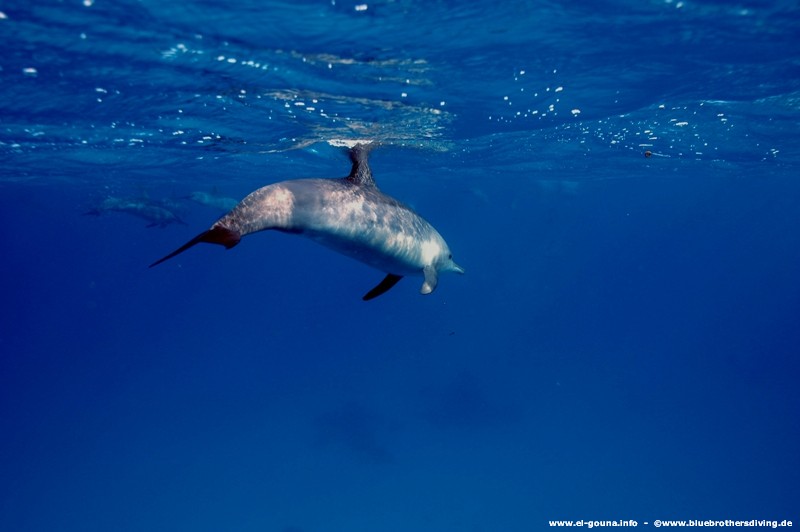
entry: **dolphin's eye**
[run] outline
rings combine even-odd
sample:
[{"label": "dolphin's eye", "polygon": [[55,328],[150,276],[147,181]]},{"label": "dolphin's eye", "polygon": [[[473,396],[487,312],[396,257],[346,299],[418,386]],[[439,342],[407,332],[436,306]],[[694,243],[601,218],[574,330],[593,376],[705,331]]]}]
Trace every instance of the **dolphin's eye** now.
[{"label": "dolphin's eye", "polygon": [[448,259],[452,259],[452,254],[449,254]]}]

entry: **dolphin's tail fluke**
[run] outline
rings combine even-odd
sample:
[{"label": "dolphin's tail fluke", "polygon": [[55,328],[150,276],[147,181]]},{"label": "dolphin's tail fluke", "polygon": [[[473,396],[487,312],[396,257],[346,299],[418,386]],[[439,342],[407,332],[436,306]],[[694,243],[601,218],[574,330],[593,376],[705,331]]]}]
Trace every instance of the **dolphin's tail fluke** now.
[{"label": "dolphin's tail fluke", "polygon": [[227,250],[239,243],[241,236],[238,232],[223,227],[215,226],[197,236],[176,250],[151,264],[150,267],[153,267],[179,254],[197,244],[203,242],[223,245]]}]

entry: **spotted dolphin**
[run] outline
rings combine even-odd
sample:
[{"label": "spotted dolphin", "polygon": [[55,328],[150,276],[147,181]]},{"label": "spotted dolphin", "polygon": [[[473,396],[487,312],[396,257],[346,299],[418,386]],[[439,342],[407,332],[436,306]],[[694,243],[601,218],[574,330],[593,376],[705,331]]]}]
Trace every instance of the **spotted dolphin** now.
[{"label": "spotted dolphin", "polygon": [[130,214],[138,217],[150,222],[146,227],[154,227],[158,226],[163,228],[172,223],[185,224],[176,211],[174,207],[168,200],[156,201],[151,200],[147,197],[131,198],[124,198],[109,196],[85,213],[88,215],[99,215],[106,212],[121,212]]},{"label": "spotted dolphin", "polygon": [[253,192],[205,231],[174,251],[149,266],[155,266],[201,242],[219,244],[229,249],[238,244],[242,236],[265,230],[271,230],[304,235],[327,247],[381,270],[387,274],[381,282],[363,296],[363,300],[370,300],[386,292],[406,275],[421,275],[424,279],[420,292],[428,295],[436,289],[440,272],[465,273],[454,261],[448,245],[439,233],[428,222],[407,206],[380,191],[376,185],[368,164],[371,144],[357,144],[348,151],[353,168],[348,176],[340,179],[303,179],[283,181],[263,187]]},{"label": "spotted dolphin", "polygon": [[238,203],[238,201],[232,198],[221,196],[215,192],[207,193],[209,192],[195,191],[190,194],[187,198],[198,203],[218,210],[224,212],[232,210]]}]

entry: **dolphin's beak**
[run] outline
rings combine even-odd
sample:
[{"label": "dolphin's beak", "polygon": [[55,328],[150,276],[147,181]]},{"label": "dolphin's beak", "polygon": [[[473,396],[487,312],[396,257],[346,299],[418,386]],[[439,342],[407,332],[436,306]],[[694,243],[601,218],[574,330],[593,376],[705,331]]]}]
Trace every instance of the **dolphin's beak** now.
[{"label": "dolphin's beak", "polygon": [[464,274],[465,272],[465,270],[461,267],[455,263],[453,261],[452,266],[452,271],[453,271],[459,274]]}]

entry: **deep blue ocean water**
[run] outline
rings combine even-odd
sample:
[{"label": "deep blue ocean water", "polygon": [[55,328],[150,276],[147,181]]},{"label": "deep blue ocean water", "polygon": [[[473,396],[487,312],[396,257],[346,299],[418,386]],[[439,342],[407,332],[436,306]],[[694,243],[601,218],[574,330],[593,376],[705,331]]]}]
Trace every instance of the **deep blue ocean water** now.
[{"label": "deep blue ocean water", "polygon": [[[635,520],[646,529],[657,519],[800,519],[800,278],[800,5],[795,1],[630,0],[497,2],[393,0],[262,1],[0,0],[0,245],[0,531],[528,531],[548,528],[549,519]],[[350,165],[336,139],[379,140],[371,161],[380,188],[412,206],[443,233],[466,276],[444,275],[432,296],[419,296],[420,278],[407,278],[374,302],[360,299],[384,274],[299,237],[270,232],[250,236],[231,251],[203,244],[152,270],[146,266],[208,227],[223,211],[185,199],[195,191],[240,199],[260,186],[290,178],[346,176]],[[159,227],[126,212],[107,212],[109,198],[168,208],[184,221]]]}]

